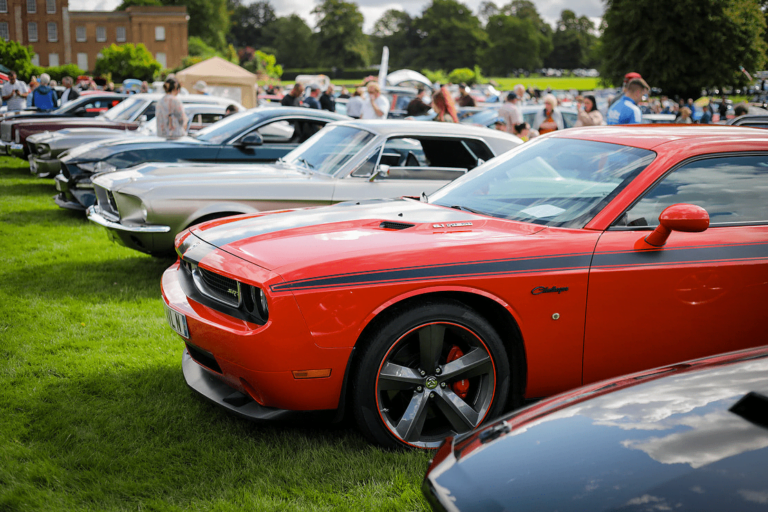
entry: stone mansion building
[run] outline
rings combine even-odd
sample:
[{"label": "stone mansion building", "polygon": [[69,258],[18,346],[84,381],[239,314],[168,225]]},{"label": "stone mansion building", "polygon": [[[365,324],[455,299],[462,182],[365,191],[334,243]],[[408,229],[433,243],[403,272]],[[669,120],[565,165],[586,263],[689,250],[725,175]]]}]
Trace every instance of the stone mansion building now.
[{"label": "stone mansion building", "polygon": [[184,6],[132,6],[123,11],[69,11],[68,0],[0,0],[0,38],[32,46],[36,55],[33,59],[34,64],[47,67],[73,63],[85,71],[94,70],[96,60],[103,48],[112,44],[133,43],[143,43],[163,67],[176,67],[187,54],[187,31],[188,15]]}]

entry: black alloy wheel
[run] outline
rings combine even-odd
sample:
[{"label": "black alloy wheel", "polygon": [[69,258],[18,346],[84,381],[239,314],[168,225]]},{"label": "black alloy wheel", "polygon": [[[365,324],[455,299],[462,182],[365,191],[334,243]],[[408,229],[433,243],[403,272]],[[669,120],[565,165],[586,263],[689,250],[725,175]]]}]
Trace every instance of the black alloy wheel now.
[{"label": "black alloy wheel", "polygon": [[478,427],[484,420],[495,417],[503,411],[509,394],[510,374],[506,351],[500,338],[489,322],[461,302],[446,301],[425,303],[393,317],[374,334],[362,349],[361,362],[355,378],[355,413],[359,426],[370,439],[383,446],[392,448],[409,446],[426,449],[436,449],[445,437],[470,431]]}]

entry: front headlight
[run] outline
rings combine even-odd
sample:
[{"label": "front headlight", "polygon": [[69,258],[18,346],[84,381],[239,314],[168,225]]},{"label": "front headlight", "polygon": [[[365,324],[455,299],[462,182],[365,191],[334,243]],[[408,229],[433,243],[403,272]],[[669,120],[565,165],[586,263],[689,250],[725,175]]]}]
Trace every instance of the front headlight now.
[{"label": "front headlight", "polygon": [[242,296],[242,302],[246,311],[252,315],[255,315],[261,322],[259,323],[266,323],[269,316],[268,304],[266,295],[262,289],[256,286],[248,285],[241,283],[240,285],[240,289]]},{"label": "front headlight", "polygon": [[49,157],[51,152],[50,146],[49,145],[44,143],[41,143],[36,146],[36,150],[37,154],[43,157]]},{"label": "front headlight", "polygon": [[98,162],[85,162],[75,164],[82,169],[94,173],[109,172],[113,172],[117,170],[115,166],[103,161]]}]

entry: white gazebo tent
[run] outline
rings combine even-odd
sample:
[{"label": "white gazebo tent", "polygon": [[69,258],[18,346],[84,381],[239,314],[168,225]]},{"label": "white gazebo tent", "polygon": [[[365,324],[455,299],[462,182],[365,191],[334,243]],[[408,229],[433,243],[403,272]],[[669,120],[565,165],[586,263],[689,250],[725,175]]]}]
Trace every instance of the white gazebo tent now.
[{"label": "white gazebo tent", "polygon": [[257,76],[237,65],[219,57],[213,57],[176,73],[177,79],[191,94],[195,94],[194,85],[199,81],[204,81],[207,86],[207,91],[210,95],[228,98],[238,102],[247,108],[253,108],[257,106],[256,93]]}]

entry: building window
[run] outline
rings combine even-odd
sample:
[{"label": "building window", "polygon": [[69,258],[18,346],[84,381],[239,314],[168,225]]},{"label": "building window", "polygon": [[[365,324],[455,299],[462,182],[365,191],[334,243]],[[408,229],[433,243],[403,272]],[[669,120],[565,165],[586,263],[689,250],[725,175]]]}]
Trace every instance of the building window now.
[{"label": "building window", "polygon": [[77,64],[79,68],[85,71],[89,70],[88,61],[88,54],[86,53],[78,53],[77,56]]},{"label": "building window", "polygon": [[7,13],[7,0],[0,0],[0,13]]},{"label": "building window", "polygon": [[32,57],[31,62],[34,66],[40,66],[39,55],[36,54]]},{"label": "building window", "polygon": [[98,53],[96,57],[96,60],[98,60],[102,58],[103,58],[103,54],[102,53]]},{"label": "building window", "polygon": [[29,22],[28,25],[28,38],[29,42],[37,42],[38,40],[38,29],[37,22]]},{"label": "building window", "polygon": [[46,0],[46,11],[48,14],[52,14],[56,13],[56,0]]},{"label": "building window", "polygon": [[36,0],[27,0],[27,12],[30,13],[36,13]]},{"label": "building window", "polygon": [[166,68],[167,67],[167,63],[166,54],[164,53],[158,53],[157,52],[156,57],[157,62],[161,64],[162,68]]},{"label": "building window", "polygon": [[126,31],[125,27],[117,27],[116,32],[116,38],[117,42],[125,42],[126,40]]},{"label": "building window", "polygon": [[159,27],[155,27],[155,40],[158,41],[165,41],[166,37],[165,36],[165,28],[161,26],[157,26]]},{"label": "building window", "polygon": [[9,30],[8,23],[6,22],[0,22],[0,39],[7,41],[9,40]]},{"label": "building window", "polygon": [[58,40],[57,24],[54,22],[50,22],[47,24],[48,36],[48,41],[51,42],[57,42]]},{"label": "building window", "polygon": [[49,67],[55,67],[59,66],[59,55],[56,53],[52,53],[48,55]]},{"label": "building window", "polygon": [[104,42],[107,40],[106,33],[106,28],[101,26],[100,25],[97,29],[96,34],[96,38],[97,42]]},{"label": "building window", "polygon": [[76,29],[76,41],[79,42],[86,42],[87,39],[86,34],[86,27],[84,26],[77,26]]}]

